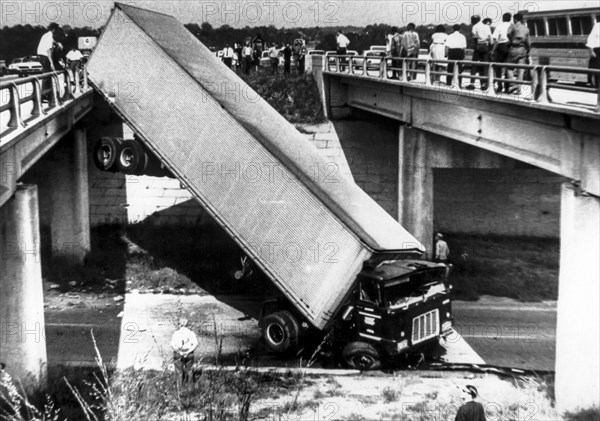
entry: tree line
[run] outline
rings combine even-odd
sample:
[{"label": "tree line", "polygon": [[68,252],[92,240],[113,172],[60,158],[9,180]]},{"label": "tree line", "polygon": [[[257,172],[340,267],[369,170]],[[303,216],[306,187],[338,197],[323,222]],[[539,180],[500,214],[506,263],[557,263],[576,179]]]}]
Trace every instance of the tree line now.
[{"label": "tree line", "polygon": [[[385,34],[392,32],[392,26],[387,24],[375,24],[362,27],[351,26],[339,27],[278,28],[272,25],[268,26],[234,28],[226,24],[214,29],[210,23],[205,22],[201,24],[191,23],[184,25],[192,34],[207,46],[215,50],[221,49],[227,44],[232,45],[236,42],[242,43],[247,39],[259,35],[268,43],[274,42],[280,45],[287,43],[292,44],[294,39],[301,38],[315,48],[328,51],[336,49],[336,31],[341,29],[350,40],[350,49],[358,51],[368,50],[371,45],[385,45]],[[41,37],[46,31],[46,27],[27,25],[16,25],[11,27],[5,26],[0,30],[0,58],[8,62],[15,58],[36,54],[38,43]],[[58,41],[62,43],[66,53],[72,47],[77,47],[77,38],[85,36],[99,36],[103,28],[73,28],[69,26],[63,26],[63,33],[59,35]],[[422,42],[422,48],[427,47],[430,38],[434,31],[434,25],[422,25],[415,28]],[[469,25],[463,23],[462,30],[469,40],[470,34]],[[447,32],[451,31],[450,25],[446,25]]]}]

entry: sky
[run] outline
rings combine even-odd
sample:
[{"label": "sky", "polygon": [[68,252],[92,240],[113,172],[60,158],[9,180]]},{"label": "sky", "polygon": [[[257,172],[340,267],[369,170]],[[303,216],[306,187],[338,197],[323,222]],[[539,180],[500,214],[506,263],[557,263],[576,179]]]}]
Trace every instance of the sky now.
[{"label": "sky", "polygon": [[[410,22],[417,24],[467,23],[472,14],[479,14],[496,22],[500,20],[502,13],[509,11],[514,13],[519,10],[537,11],[584,7],[598,7],[598,1],[579,0],[569,1],[515,1],[511,0],[489,1],[455,1],[449,0],[427,1],[373,0],[177,0],[170,1],[157,0],[123,0],[124,3],[172,15],[184,24],[208,22],[215,28],[225,24],[235,27],[273,25],[277,27],[347,26],[363,26],[376,23],[404,26]],[[74,27],[90,26],[95,28],[103,25],[107,21],[114,2],[105,0],[0,0],[0,26],[22,24],[47,26],[52,21]]]}]

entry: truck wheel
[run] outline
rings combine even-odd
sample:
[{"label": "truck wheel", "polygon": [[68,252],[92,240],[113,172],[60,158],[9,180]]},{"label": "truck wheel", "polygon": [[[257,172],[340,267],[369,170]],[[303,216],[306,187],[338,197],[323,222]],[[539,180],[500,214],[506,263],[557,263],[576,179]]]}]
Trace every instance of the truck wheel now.
[{"label": "truck wheel", "polygon": [[381,367],[381,361],[379,353],[372,345],[364,342],[351,342],[345,346],[342,352],[342,357],[345,364],[353,369],[366,370],[373,370]]},{"label": "truck wheel", "polygon": [[148,165],[149,158],[146,153],[141,143],[136,140],[129,139],[122,142],[119,148],[117,159],[117,166],[120,171],[126,174],[143,175]]},{"label": "truck wheel", "polygon": [[103,137],[95,143],[93,151],[93,159],[97,168],[103,171],[117,172],[117,167],[116,163],[119,147],[124,140],[120,138]]},{"label": "truck wheel", "polygon": [[281,311],[267,315],[262,322],[262,335],[271,350],[282,353],[290,350],[297,345],[299,333],[299,327],[298,323],[293,315],[287,311]]}]

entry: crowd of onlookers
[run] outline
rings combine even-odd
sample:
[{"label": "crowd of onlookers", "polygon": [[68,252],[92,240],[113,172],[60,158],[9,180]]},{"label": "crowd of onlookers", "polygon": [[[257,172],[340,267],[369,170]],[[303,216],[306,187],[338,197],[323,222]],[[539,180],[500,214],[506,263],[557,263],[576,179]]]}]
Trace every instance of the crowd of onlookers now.
[{"label": "crowd of onlookers", "polygon": [[[531,64],[530,54],[531,46],[529,29],[523,13],[504,13],[501,22],[494,29],[490,18],[481,19],[479,15],[471,16],[471,46],[468,45],[467,37],[461,32],[461,25],[454,25],[449,35],[444,25],[437,25],[429,43],[429,57],[434,60],[458,61],[465,60],[468,46],[473,50],[471,61],[477,62],[514,64],[516,66],[494,66],[495,91],[519,94],[526,69],[518,65]],[[386,36],[386,56],[391,58],[392,78],[399,79],[403,58],[418,59],[421,41],[413,23],[409,23],[403,31],[394,26]],[[469,82],[465,88],[471,90],[476,89],[474,79],[480,79],[479,88],[484,91],[488,89],[488,65],[469,64],[471,77],[462,75],[464,64],[458,63],[458,80],[454,80],[455,66],[454,62],[438,63],[434,62],[432,68],[431,83],[442,83],[440,73],[449,73],[445,77],[445,84],[462,87],[463,78],[470,78]],[[590,34],[586,45],[590,51],[589,68],[600,69],[599,17],[597,15],[595,27]],[[346,55],[350,40],[339,30],[336,37],[337,54]],[[416,77],[417,60],[406,60],[408,82]],[[590,78],[589,83],[594,86],[598,86],[598,77]]]},{"label": "crowd of onlookers", "polygon": [[284,75],[289,75],[291,71],[292,62],[294,62],[300,75],[305,72],[306,47],[302,40],[296,40],[293,44],[287,43],[282,44],[272,43],[265,49],[262,48],[262,43],[254,46],[251,41],[247,41],[243,46],[241,43],[234,43],[232,48],[229,43],[222,50],[218,52],[218,55],[226,66],[240,73],[248,74],[252,71],[256,71],[260,66],[264,67],[268,67],[273,75],[277,73],[281,64],[282,66]]}]

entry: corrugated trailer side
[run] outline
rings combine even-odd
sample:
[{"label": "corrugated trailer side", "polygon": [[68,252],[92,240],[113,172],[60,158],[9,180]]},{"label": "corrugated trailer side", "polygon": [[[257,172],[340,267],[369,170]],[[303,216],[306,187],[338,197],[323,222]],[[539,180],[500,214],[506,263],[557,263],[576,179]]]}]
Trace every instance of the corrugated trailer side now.
[{"label": "corrugated trailer side", "polygon": [[[339,177],[335,186],[327,186],[323,180],[310,180],[308,166],[325,164],[318,152],[290,125],[238,78],[224,80],[236,83],[223,89],[246,89],[252,99],[222,99],[228,94],[214,89],[224,79],[219,77],[229,70],[172,17],[118,4],[105,28],[88,65],[90,81],[148,146],[188,188],[197,199],[269,276],[311,323],[318,328],[324,328],[350,289],[365,260],[382,245],[391,247],[391,251],[418,251],[423,247],[353,183]],[[201,83],[201,76],[190,71],[190,60],[197,69],[205,69],[214,84]],[[277,136],[284,139],[271,142],[262,134],[272,122]],[[191,41],[200,53],[191,58],[185,55]],[[351,203],[340,202],[342,195]],[[260,119],[250,119],[256,115],[265,115]]]}]

